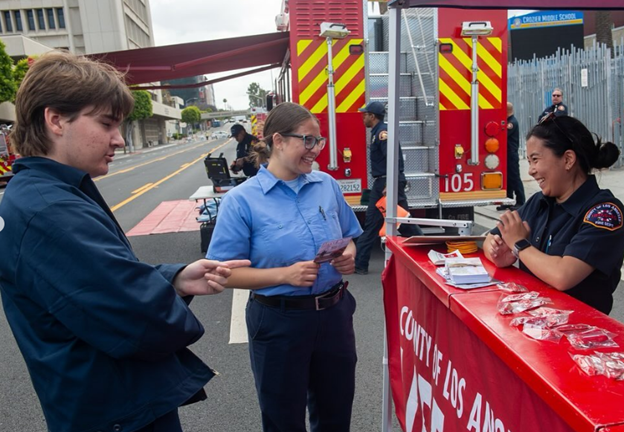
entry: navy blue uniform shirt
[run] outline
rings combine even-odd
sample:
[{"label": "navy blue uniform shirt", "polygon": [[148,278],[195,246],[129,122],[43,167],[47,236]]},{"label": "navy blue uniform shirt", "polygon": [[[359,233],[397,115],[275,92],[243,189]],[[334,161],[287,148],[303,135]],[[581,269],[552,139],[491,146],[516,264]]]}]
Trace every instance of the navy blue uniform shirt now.
[{"label": "navy blue uniform shirt", "polygon": [[517,120],[513,114],[507,118],[508,125],[507,132],[507,147],[508,155],[512,156],[514,160],[518,160],[519,156],[519,125]]},{"label": "navy blue uniform shirt", "polygon": [[[381,120],[372,128],[371,133],[370,158],[371,160],[371,173],[373,177],[386,176],[387,160],[387,124]],[[402,179],[402,174],[404,171],[404,164],[402,151],[399,145],[399,171]]]},{"label": "navy blue uniform shirt", "polygon": [[562,103],[558,104],[554,104],[548,107],[543,111],[538,120],[539,121],[540,120],[545,116],[549,114],[554,112],[556,117],[557,116],[567,116],[568,114],[568,110],[566,105]]},{"label": "navy blue uniform shirt", "polygon": [[[531,245],[552,256],[572,256],[596,268],[591,274],[577,285],[564,292],[607,314],[611,311],[613,301],[612,294],[617,287],[621,274],[620,270],[624,259],[624,229],[622,225],[622,203],[608,190],[601,190],[597,184],[595,176],[591,175],[564,203],[558,205],[554,198],[544,196],[541,192],[533,195],[518,211],[523,221],[527,221],[531,229],[530,239]],[[521,261],[520,260],[520,269],[531,273]],[[500,235],[499,229],[494,228],[491,233]]]},{"label": "navy blue uniform shirt", "polygon": [[[242,141],[237,145],[236,154],[236,159],[248,157],[252,149],[252,144],[259,140],[254,136],[247,133],[246,134]],[[246,161],[243,163],[242,170],[246,176],[251,177],[257,175],[258,169],[252,161]]]},{"label": "navy blue uniform shirt", "polygon": [[193,398],[205,398],[203,387],[215,373],[187,348],[204,334],[203,327],[171,284],[183,264],[154,266],[139,262],[122,230],[88,174],[46,158],[28,157],[17,160],[13,167],[15,173],[0,204],[0,215],[6,223],[0,235],[4,255],[0,261],[0,286],[4,311],[26,363],[50,432],[138,430]]}]

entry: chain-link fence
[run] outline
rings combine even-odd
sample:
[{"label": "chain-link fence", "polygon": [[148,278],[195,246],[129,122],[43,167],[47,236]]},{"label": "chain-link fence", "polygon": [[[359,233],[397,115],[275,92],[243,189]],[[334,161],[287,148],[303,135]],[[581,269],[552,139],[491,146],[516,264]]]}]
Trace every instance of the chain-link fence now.
[{"label": "chain-link fence", "polygon": [[[624,112],[624,40],[614,43],[613,56],[607,46],[599,45],[585,50],[574,48],[570,51],[561,50],[551,57],[511,63],[508,69],[508,100],[513,103],[516,117],[519,121],[521,136],[525,135],[537,121],[544,108],[551,105],[551,91],[557,87],[563,89],[563,102],[567,105],[569,114],[579,119],[593,132],[600,136],[603,141],[612,141],[623,151],[624,145],[622,123]],[[521,140],[521,156],[525,156],[524,140]],[[615,166],[624,166],[624,154]]]}]

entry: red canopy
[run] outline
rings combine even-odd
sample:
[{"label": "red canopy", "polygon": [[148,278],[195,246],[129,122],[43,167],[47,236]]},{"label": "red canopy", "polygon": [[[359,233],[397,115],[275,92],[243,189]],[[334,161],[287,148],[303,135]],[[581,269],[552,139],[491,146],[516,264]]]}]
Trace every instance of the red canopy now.
[{"label": "red canopy", "polygon": [[285,57],[289,42],[289,33],[285,32],[273,33],[208,41],[103,53],[90,55],[90,57],[102,60],[112,64],[122,71],[127,71],[126,82],[130,85],[182,78],[226,71],[269,65],[281,64]]},{"label": "red canopy", "polygon": [[605,9],[609,10],[624,9],[624,1],[620,0],[597,0],[593,1],[583,0],[551,0],[547,1],[525,0],[390,0],[389,5],[394,5],[400,1],[404,7],[447,7],[460,8],[483,9],[568,9],[576,10],[581,9]]}]

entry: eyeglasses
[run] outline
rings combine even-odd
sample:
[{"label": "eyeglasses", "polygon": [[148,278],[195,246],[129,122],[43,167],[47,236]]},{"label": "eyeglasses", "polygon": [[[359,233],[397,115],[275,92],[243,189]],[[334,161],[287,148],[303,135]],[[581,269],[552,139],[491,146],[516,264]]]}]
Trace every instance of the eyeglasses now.
[{"label": "eyeglasses", "polygon": [[554,112],[550,112],[550,113],[546,115],[539,120],[538,125],[542,125],[551,121],[557,128],[561,133],[561,134],[565,136],[568,141],[573,144],[574,142],[572,138],[559,126],[556,120],[556,116]]},{"label": "eyeglasses", "polygon": [[552,94],[552,97],[560,97],[563,95],[559,94]]},{"label": "eyeglasses", "polygon": [[281,133],[282,136],[287,137],[292,137],[302,139],[304,146],[307,150],[311,150],[318,145],[320,151],[325,147],[326,143],[326,138],[321,136],[317,137],[310,135],[306,135],[287,133]]}]

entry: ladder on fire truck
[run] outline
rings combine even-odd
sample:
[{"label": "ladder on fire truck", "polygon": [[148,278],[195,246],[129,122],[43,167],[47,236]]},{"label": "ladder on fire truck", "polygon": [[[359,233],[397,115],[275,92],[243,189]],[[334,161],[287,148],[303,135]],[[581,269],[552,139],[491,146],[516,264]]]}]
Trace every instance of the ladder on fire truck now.
[{"label": "ladder on fire truck", "polygon": [[[438,166],[435,97],[435,61],[434,18],[432,9],[407,10],[403,15],[403,29],[401,36],[400,71],[399,94],[399,140],[403,151],[407,184],[406,193],[410,207],[436,207],[439,193],[438,181],[436,174]],[[388,103],[389,51],[389,26],[388,15],[369,17],[367,89],[368,93],[367,100]]]}]

